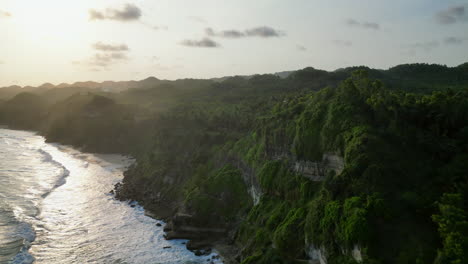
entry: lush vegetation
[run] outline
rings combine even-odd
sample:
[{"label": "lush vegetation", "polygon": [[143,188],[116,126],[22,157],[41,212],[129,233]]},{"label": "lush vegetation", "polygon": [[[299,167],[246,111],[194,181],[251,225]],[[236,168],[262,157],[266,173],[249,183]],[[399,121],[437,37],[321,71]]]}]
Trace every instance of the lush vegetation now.
[{"label": "lush vegetation", "polygon": [[[119,191],[119,197],[138,200],[157,215],[167,217],[179,213],[192,216],[191,224],[200,227],[210,226],[231,230],[223,242],[235,245],[238,250],[235,259],[243,263],[303,263],[319,256],[331,263],[467,263],[468,254],[468,72],[467,63],[453,68],[437,65],[416,64],[398,66],[385,71],[358,67],[329,72],[306,68],[284,79],[271,75],[258,75],[247,78],[233,77],[219,82],[203,80],[185,80],[173,82],[160,82],[153,88],[133,89],[116,94],[99,91],[89,91],[51,102],[40,93],[19,94],[0,105],[0,120],[15,127],[40,130],[48,139],[78,146],[94,151],[133,153],[139,161],[126,172],[123,186]],[[296,168],[297,164],[314,164],[320,180],[312,179]],[[337,169],[327,162],[327,156],[343,162],[343,169]],[[30,102],[27,108],[17,108],[18,103]]]}]

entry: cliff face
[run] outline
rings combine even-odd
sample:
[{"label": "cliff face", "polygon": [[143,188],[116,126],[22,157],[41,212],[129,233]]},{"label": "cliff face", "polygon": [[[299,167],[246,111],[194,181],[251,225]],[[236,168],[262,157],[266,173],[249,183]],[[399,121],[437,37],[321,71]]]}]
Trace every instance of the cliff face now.
[{"label": "cliff face", "polygon": [[329,153],[324,153],[321,161],[295,161],[294,163],[293,170],[298,173],[312,181],[317,181],[319,182],[325,180],[326,176],[330,173],[337,175],[343,171],[344,167],[344,158],[332,152],[327,152]]},{"label": "cliff face", "polygon": [[[336,87],[337,83],[349,76],[351,68],[330,73],[309,68],[295,73],[285,79],[267,75],[227,79],[219,83],[196,80],[169,81],[154,89],[137,89],[115,95],[78,94],[44,109],[42,104],[33,104],[37,98],[29,95],[14,98],[32,106],[24,108],[8,101],[1,103],[0,119],[6,117],[8,122],[23,121],[32,128],[37,127],[48,139],[94,151],[134,153],[138,162],[127,171],[122,184],[116,186],[118,198],[137,200],[156,216],[168,220],[167,238],[192,238],[188,246],[202,254],[213,245],[228,245],[228,254],[233,262],[252,263],[308,263],[347,264],[357,262],[391,264],[468,262],[462,252],[468,252],[466,221],[468,154],[468,93],[464,81],[448,88],[446,79],[439,79],[436,86],[427,74],[418,75],[420,65],[399,67],[392,73],[405,78],[411,75],[410,82],[399,81],[405,90],[412,90],[419,77],[424,77],[414,90],[423,90],[426,95],[385,88],[382,82],[369,79],[363,71],[359,71]],[[390,85],[394,84],[387,71],[369,70],[371,75],[386,78]],[[466,73],[465,68],[456,68],[456,77]],[[139,110],[136,105],[150,108]]]},{"label": "cliff face", "polygon": [[[400,263],[432,262],[436,258],[439,236],[432,220],[433,209],[428,209],[442,194],[441,181],[447,189],[454,188],[452,183],[466,176],[457,172],[468,169],[456,160],[467,151],[462,147],[453,149],[434,144],[441,136],[449,142],[464,142],[462,130],[466,125],[464,118],[468,111],[462,106],[467,97],[461,94],[440,93],[433,96],[412,95],[385,90],[379,82],[373,82],[360,75],[346,81],[338,88],[324,89],[319,92],[278,101],[273,108],[256,117],[257,121],[245,127],[231,122],[232,112],[224,112],[227,116],[215,118],[201,114],[197,120],[180,114],[170,118],[157,135],[151,152],[126,174],[121,193],[123,197],[141,201],[146,207],[166,212],[169,220],[168,238],[186,237],[192,239],[190,248],[207,247],[219,243],[228,244],[237,249],[230,252],[231,260],[245,264],[254,263],[311,263],[330,264],[363,262]],[[454,109],[444,107],[449,100],[460,114],[454,115],[451,125],[439,124],[437,116],[448,116]],[[248,114],[241,112],[236,120]]]}]

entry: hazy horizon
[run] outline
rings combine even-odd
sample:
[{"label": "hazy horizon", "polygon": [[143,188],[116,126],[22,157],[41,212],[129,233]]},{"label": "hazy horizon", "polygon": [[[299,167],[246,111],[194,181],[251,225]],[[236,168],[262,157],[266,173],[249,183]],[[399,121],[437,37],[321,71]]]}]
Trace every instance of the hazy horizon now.
[{"label": "hazy horizon", "polygon": [[124,1],[85,0],[72,2],[56,0],[31,1],[17,0],[0,0],[0,31],[5,32],[4,47],[0,52],[0,87],[13,85],[28,86],[38,86],[44,83],[72,83],[82,81],[103,81],[140,80],[152,76],[162,79],[202,78],[206,79],[226,76],[281,72],[309,67],[328,70],[361,65],[382,69],[405,63],[433,63],[456,66],[467,61],[467,57],[460,56],[468,51],[468,33],[466,29],[468,18],[468,5],[466,1],[452,0],[443,2],[434,0],[396,1],[391,2],[364,0],[350,2],[343,0],[337,2],[296,0],[287,2],[278,0],[244,1],[232,1],[221,5],[213,0],[191,2],[179,0],[151,1],[146,0]]},{"label": "hazy horizon", "polygon": [[[47,81],[36,85],[20,85],[14,84],[1,86],[0,88],[7,88],[12,86],[29,87],[39,87],[43,85],[51,84],[57,86],[64,84],[72,85],[76,83],[97,82],[95,83],[114,82],[123,82],[142,81],[151,78],[156,78],[163,81],[174,81],[188,79],[197,79],[204,80],[219,79],[228,77],[245,76],[247,77],[250,76],[266,74],[274,74],[286,72],[294,72],[303,69],[311,67],[318,70],[324,70],[330,72],[337,71],[344,68],[339,68],[330,70],[322,69],[310,65],[299,69],[295,69],[279,71],[275,72],[263,72],[247,74],[237,74],[220,76],[204,77],[198,78],[187,76],[189,77],[171,78],[173,79],[167,78],[167,79],[152,75],[137,79],[116,79],[92,80],[82,80],[58,83],[48,82]],[[452,65],[440,64],[438,65],[444,65],[448,67],[456,67],[463,64],[468,63],[468,61],[456,65]],[[397,66],[402,64],[394,65],[385,68],[373,68],[379,70],[387,70],[393,67]],[[350,65],[346,67],[369,67],[366,65]],[[419,63],[418,61],[414,63]]]}]

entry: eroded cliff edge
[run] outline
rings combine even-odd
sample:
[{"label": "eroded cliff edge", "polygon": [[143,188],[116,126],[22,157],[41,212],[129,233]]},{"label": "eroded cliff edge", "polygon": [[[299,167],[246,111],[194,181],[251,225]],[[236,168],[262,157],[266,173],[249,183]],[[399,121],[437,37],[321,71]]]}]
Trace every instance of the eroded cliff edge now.
[{"label": "eroded cliff edge", "polygon": [[[466,94],[439,93],[435,96],[399,93],[384,88],[382,83],[370,80],[361,71],[339,86],[281,100],[273,107],[257,115],[253,126],[242,128],[242,119],[234,120],[226,116],[208,120],[211,113],[200,114],[200,119],[192,119],[189,113],[169,119],[155,139],[153,150],[128,171],[120,191],[122,197],[138,200],[147,207],[168,214],[163,216],[169,221],[168,237],[192,238],[191,246],[209,247],[217,244],[227,252],[228,262],[257,263],[404,263],[441,261],[440,232],[436,227],[442,214],[432,205],[447,193],[463,192],[454,183],[462,179],[467,168],[461,161],[466,153],[463,132],[466,122],[463,117],[467,112],[462,103],[466,98]],[[450,101],[462,115],[456,115],[451,124],[441,123],[437,116],[450,114],[450,110],[441,107]],[[433,143],[441,137],[458,144],[453,150]],[[254,101],[250,107],[254,110],[258,102]],[[243,131],[238,134],[227,131]]]},{"label": "eroded cliff edge", "polygon": [[[468,79],[466,64],[453,68],[424,65],[402,65],[386,71],[371,70],[372,75],[383,77],[389,72],[399,73],[384,82],[394,85],[390,88],[378,81],[369,79],[362,70],[336,87],[348,70],[329,73],[308,68],[298,72],[283,80],[271,75],[262,75],[246,79],[234,77],[219,83],[195,80],[167,82],[161,87],[133,91],[120,95],[89,92],[72,96],[50,107],[42,104],[34,104],[41,96],[19,95],[0,107],[0,120],[18,128],[37,129],[50,140],[78,146],[90,151],[133,152],[139,162],[125,173],[125,180],[118,193],[123,197],[139,201],[159,217],[174,222],[167,230],[169,236],[194,237],[189,247],[207,248],[217,241],[234,261],[246,263],[356,263],[446,263],[467,260],[463,253],[468,251],[466,239],[467,199],[467,91],[463,81]],[[129,101],[160,108],[156,100],[161,103],[172,102],[170,111],[155,115],[125,104]],[[449,70],[456,78],[443,79],[433,74],[442,68]],[[191,85],[198,88],[186,90]]]}]

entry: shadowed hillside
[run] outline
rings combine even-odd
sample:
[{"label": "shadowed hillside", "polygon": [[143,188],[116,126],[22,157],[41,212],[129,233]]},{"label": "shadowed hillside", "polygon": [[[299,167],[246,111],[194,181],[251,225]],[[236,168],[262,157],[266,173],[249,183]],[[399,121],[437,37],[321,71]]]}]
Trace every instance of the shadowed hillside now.
[{"label": "shadowed hillside", "polygon": [[165,234],[168,239],[185,238],[192,240],[186,246],[199,254],[206,253],[213,246],[220,250],[227,263],[389,263],[464,263],[468,261],[468,177],[468,64],[452,68],[440,65],[412,64],[396,66],[388,70],[353,67],[330,72],[308,68],[283,75],[263,75],[228,77],[217,80],[201,80],[189,79],[173,81],[146,79],[144,87],[114,91],[88,87],[77,89],[52,87],[40,92],[20,93],[0,104],[0,122],[15,128],[38,130],[50,141],[73,145],[89,151],[131,153],[138,160],[126,173],[122,184],[115,186],[118,198],[138,201],[155,215],[168,221]]}]

